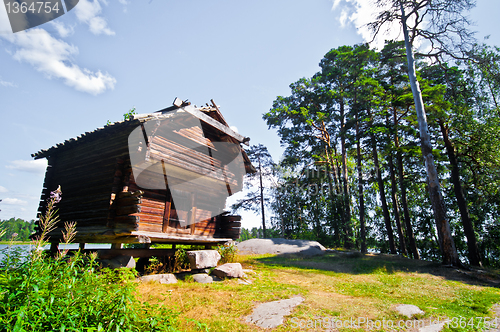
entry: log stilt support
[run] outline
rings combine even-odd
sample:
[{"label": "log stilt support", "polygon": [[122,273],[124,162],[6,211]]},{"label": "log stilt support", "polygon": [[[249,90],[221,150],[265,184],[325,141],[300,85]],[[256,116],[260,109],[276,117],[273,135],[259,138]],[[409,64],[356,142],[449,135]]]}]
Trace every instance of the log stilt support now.
[{"label": "log stilt support", "polygon": [[80,250],[84,250],[85,248],[85,243],[79,243],[79,248]]},{"label": "log stilt support", "polygon": [[59,243],[57,242],[51,242],[50,247],[50,251],[51,255],[55,255],[58,251],[58,247]]}]

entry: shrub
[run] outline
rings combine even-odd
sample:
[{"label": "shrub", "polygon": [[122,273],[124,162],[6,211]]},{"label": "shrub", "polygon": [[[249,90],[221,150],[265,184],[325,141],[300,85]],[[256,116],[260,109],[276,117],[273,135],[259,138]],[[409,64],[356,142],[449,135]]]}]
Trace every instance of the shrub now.
[{"label": "shrub", "polygon": [[185,249],[181,248],[176,250],[175,254],[175,258],[174,271],[180,271],[184,269],[189,269],[190,267],[190,262]]},{"label": "shrub", "polygon": [[[47,256],[43,251],[35,250],[27,254],[8,247],[0,263],[0,331],[139,331],[175,331],[176,319],[177,314],[167,308],[160,306],[152,306],[147,303],[142,303],[134,297],[136,284],[129,281],[133,274],[130,270],[112,270],[108,269],[98,270],[97,255],[84,255],[77,251],[73,256],[67,256],[67,251],[63,251],[54,257]],[[46,214],[40,218],[41,233],[39,237],[34,243],[35,249],[43,244],[47,234],[56,227],[57,218],[54,206],[61,198],[60,188],[51,194]],[[65,224],[64,242],[69,243],[75,234],[75,224]]]},{"label": "shrub", "polygon": [[232,243],[226,243],[223,245],[219,245],[216,250],[218,251],[221,256],[221,261],[219,262],[223,263],[221,264],[234,262],[236,254],[237,254],[238,250],[237,246]]}]

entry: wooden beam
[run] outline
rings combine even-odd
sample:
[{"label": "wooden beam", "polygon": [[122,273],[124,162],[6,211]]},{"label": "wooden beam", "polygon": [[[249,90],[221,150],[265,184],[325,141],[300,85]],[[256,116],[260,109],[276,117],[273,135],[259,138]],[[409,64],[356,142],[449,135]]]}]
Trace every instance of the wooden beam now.
[{"label": "wooden beam", "polygon": [[247,138],[234,131],[228,127],[222,124],[194,107],[190,105],[182,108],[183,110],[216,129],[232,137],[242,143],[249,145]]}]

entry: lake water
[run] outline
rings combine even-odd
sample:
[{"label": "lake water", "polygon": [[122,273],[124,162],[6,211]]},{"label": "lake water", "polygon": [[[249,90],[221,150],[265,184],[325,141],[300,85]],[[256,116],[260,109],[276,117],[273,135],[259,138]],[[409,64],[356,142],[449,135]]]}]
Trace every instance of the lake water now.
[{"label": "lake water", "polygon": [[[28,252],[36,248],[32,245],[28,244],[18,245],[12,245],[12,246],[0,244],[0,260],[2,260],[8,250],[21,250],[26,256]],[[111,244],[86,244],[84,249],[111,249]],[[74,243],[66,245],[61,244],[58,249],[78,249],[80,244]],[[50,249],[50,243],[42,248],[46,250]]]}]

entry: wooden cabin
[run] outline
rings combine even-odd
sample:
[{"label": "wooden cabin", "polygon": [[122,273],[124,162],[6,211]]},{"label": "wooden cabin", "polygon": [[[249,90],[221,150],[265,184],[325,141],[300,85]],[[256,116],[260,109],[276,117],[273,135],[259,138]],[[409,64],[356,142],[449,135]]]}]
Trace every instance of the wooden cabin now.
[{"label": "wooden cabin", "polygon": [[176,98],[173,106],[153,113],[136,115],[127,120],[113,123],[33,154],[34,159],[47,158],[48,164],[38,213],[44,213],[50,193],[61,186],[63,199],[56,205],[60,219],[56,229],[49,234],[51,244],[61,242],[65,221],[75,221],[77,234],[74,243],[153,243],[216,244],[239,238],[241,224],[239,216],[230,215],[224,209],[227,197],[242,188],[243,174],[256,171],[240,144],[248,144],[249,139],[231,130],[215,103],[198,108]]}]

